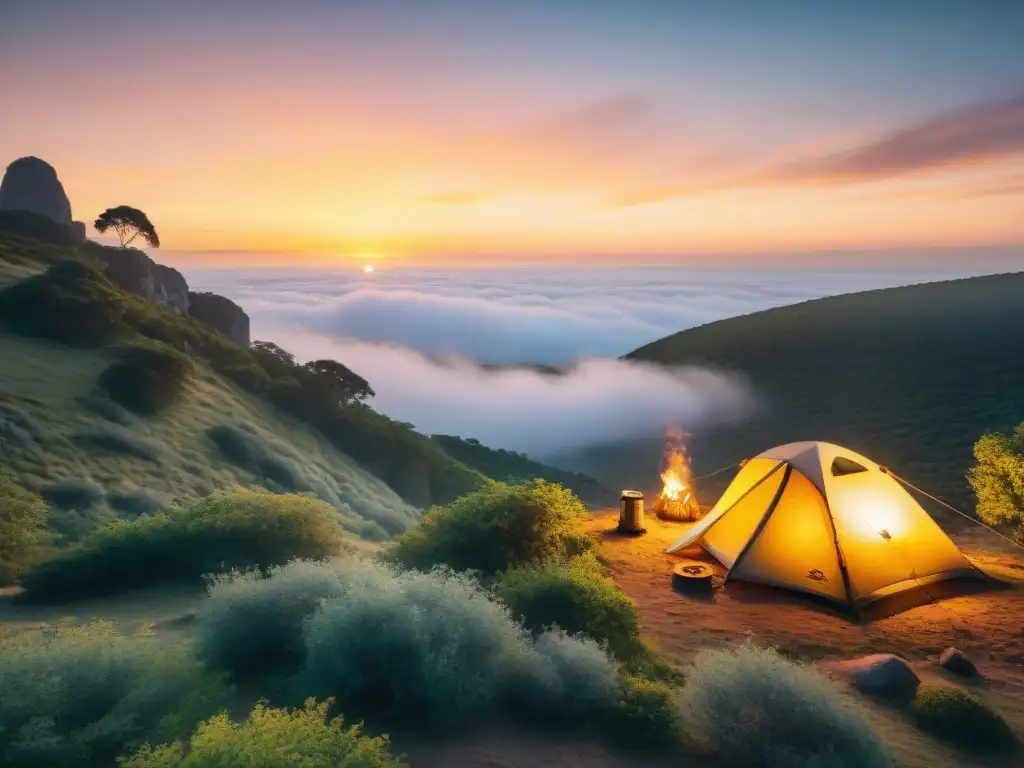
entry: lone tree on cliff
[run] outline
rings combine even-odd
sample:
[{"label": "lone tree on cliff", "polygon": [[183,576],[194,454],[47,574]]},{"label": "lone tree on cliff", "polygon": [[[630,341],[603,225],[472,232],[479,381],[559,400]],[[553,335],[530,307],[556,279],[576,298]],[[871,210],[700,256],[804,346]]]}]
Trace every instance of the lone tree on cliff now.
[{"label": "lone tree on cliff", "polygon": [[160,248],[159,238],[154,226],[143,211],[129,206],[118,206],[106,210],[98,217],[94,224],[95,229],[102,235],[112,228],[119,236],[121,247],[127,247],[139,234],[154,248]]}]

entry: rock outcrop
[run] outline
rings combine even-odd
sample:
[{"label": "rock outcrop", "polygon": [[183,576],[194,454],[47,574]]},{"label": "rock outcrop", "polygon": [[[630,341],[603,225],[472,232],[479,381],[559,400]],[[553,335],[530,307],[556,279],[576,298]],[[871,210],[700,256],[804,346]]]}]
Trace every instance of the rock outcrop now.
[{"label": "rock outcrop", "polygon": [[185,278],[175,269],[155,263],[151,258],[141,251],[131,248],[125,249],[101,246],[90,242],[87,247],[89,254],[102,262],[107,278],[122,289],[142,296],[172,310],[185,314],[189,313],[189,289]]},{"label": "rock outcrop", "polygon": [[227,298],[213,293],[200,293],[190,292],[188,296],[189,302],[189,314],[217,330],[237,344],[246,347],[250,346],[250,318],[239,305]]},{"label": "rock outcrop", "polygon": [[0,210],[16,211],[26,211],[46,217],[56,223],[70,228],[70,236],[76,243],[85,240],[85,223],[73,221],[70,202],[54,168],[40,158],[29,156],[14,160],[7,168],[0,186]]}]

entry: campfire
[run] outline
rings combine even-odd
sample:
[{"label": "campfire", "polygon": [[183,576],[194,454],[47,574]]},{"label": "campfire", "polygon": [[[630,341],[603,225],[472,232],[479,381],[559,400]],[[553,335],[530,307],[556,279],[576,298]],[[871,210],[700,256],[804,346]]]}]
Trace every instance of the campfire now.
[{"label": "campfire", "polygon": [[654,505],[653,511],[660,519],[676,521],[694,521],[700,518],[701,512],[692,487],[689,459],[680,434],[670,432],[666,452],[666,467],[661,476],[663,486],[661,492]]}]

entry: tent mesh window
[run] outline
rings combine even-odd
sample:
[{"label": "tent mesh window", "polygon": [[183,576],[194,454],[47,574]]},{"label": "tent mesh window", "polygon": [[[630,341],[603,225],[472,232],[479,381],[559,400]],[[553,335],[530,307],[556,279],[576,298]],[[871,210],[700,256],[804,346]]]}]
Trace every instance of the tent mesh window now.
[{"label": "tent mesh window", "polygon": [[833,476],[840,476],[864,472],[868,471],[866,467],[850,459],[841,456],[834,459],[831,466],[831,472]]}]

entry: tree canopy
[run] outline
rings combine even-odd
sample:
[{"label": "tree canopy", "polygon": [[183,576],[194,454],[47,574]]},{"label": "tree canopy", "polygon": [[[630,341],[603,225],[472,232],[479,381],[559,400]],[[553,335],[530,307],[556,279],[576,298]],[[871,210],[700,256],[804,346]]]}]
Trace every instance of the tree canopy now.
[{"label": "tree canopy", "polygon": [[346,405],[361,401],[376,395],[367,381],[346,366],[334,360],[324,359],[307,362],[302,369],[313,378],[339,405]]},{"label": "tree canopy", "polygon": [[990,434],[982,436],[975,445],[974,452],[978,464],[968,472],[968,479],[977,496],[977,515],[989,525],[1010,527],[1018,541],[1024,543],[1024,422],[1016,428],[1012,435]]},{"label": "tree canopy", "polygon": [[112,229],[117,233],[122,247],[126,247],[137,237],[141,235],[146,242],[153,248],[160,248],[159,238],[154,226],[145,213],[138,209],[124,205],[106,209],[94,222],[94,227],[101,235]]}]

